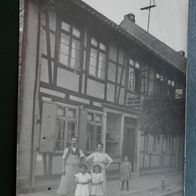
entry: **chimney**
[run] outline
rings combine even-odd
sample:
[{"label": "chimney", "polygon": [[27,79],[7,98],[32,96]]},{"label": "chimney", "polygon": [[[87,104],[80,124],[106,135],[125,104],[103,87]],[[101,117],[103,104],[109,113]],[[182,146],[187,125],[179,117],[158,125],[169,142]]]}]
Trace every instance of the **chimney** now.
[{"label": "chimney", "polygon": [[124,15],[124,20],[129,20],[133,22],[134,24],[135,22],[135,15],[133,13],[129,13],[129,14]]}]

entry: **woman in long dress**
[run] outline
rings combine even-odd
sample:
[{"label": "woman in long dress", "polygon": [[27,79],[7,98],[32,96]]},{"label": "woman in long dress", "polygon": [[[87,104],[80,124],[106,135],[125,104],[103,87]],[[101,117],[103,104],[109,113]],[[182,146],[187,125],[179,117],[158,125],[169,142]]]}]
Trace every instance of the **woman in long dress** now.
[{"label": "woman in long dress", "polygon": [[87,163],[88,162],[92,161],[93,163],[93,165],[98,164],[101,166],[102,170],[102,172],[104,179],[103,185],[104,193],[106,193],[106,180],[105,169],[107,169],[113,161],[112,159],[107,153],[103,152],[103,145],[102,143],[98,143],[97,146],[96,152],[93,153],[86,158]]}]

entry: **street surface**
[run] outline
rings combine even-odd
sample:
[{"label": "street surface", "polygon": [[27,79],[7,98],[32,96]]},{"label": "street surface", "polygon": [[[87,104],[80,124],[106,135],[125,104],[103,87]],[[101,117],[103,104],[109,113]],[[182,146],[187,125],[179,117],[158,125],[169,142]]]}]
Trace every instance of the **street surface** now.
[{"label": "street surface", "polygon": [[[122,191],[120,190],[121,186],[121,182],[118,180],[107,181],[107,195],[105,196],[183,196],[183,191],[182,193],[183,187],[183,179],[182,174],[173,172],[170,173],[166,174],[166,178],[165,189],[161,191],[161,176],[160,174],[152,175],[141,176],[134,179],[130,181],[130,189],[127,193],[127,191]],[[41,191],[32,193],[22,194],[18,194],[18,196],[60,196],[54,191],[57,189],[52,186],[51,185],[51,190],[48,191],[48,188],[44,188],[46,189]]]}]

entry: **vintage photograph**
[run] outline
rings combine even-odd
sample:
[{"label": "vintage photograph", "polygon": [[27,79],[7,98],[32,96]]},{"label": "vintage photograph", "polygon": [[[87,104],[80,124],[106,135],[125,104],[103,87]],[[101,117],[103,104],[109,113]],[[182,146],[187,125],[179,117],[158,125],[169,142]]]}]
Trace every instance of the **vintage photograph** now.
[{"label": "vintage photograph", "polygon": [[17,148],[17,160],[16,195],[21,196],[184,196],[185,135],[186,55],[186,40],[188,9],[188,0],[104,0],[20,0],[20,31],[19,66]]}]

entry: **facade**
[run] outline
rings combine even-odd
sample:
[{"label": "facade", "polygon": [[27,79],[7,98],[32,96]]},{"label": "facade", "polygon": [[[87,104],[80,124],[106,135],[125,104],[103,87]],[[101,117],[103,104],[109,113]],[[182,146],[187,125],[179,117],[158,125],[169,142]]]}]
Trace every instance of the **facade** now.
[{"label": "facade", "polygon": [[[18,188],[35,188],[38,181],[59,178],[62,171],[62,153],[73,135],[78,137],[80,147],[88,154],[95,150],[96,143],[101,141],[104,145],[104,150],[115,160],[108,172],[109,177],[118,171],[120,162],[124,155],[128,155],[129,159],[133,166],[132,171],[137,174],[145,170],[159,169],[164,167],[175,168],[177,163],[182,164],[183,139],[179,137],[172,138],[144,136],[137,127],[138,116],[142,111],[141,104],[142,100],[160,96],[169,96],[175,98],[175,96],[183,96],[185,83],[185,59],[182,54],[173,50],[143,30],[134,23],[134,15],[127,14],[121,24],[117,25],[80,0],[33,1],[29,0],[25,4],[24,31],[23,41],[24,45],[21,69],[21,100],[19,104],[20,110],[18,128]],[[162,155],[164,151],[165,159],[163,164]]]}]

